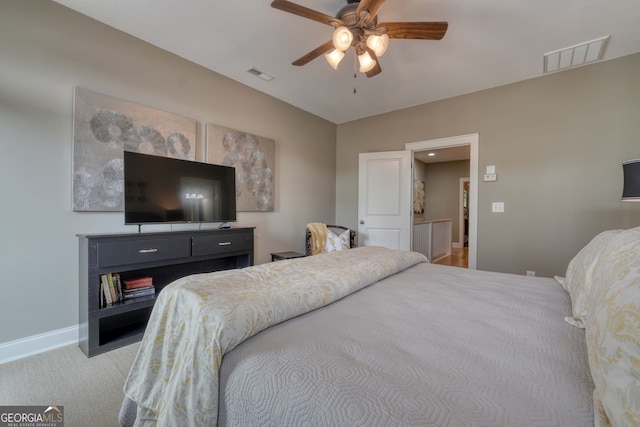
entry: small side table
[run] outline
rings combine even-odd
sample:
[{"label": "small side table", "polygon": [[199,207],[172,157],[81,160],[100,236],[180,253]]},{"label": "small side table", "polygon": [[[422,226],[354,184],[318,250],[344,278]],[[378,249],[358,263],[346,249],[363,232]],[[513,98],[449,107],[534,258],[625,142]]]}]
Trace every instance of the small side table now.
[{"label": "small side table", "polygon": [[274,261],[290,259],[305,257],[306,255],[302,253],[291,251],[286,251],[288,252],[271,253],[272,262]]}]

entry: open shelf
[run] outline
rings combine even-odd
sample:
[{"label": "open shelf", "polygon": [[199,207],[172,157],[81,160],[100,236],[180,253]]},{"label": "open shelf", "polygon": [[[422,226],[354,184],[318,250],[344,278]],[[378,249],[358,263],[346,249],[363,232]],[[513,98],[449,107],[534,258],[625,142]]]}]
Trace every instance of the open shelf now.
[{"label": "open shelf", "polygon": [[114,342],[127,340],[131,338],[141,336],[144,332],[148,320],[152,310],[152,306],[144,308],[130,311],[115,315],[100,318],[98,322],[99,324],[99,345],[103,346]]},{"label": "open shelf", "polygon": [[[81,334],[79,344],[84,353],[90,357],[141,340],[157,297],[163,288],[177,279],[188,275],[253,266],[254,228],[223,229],[171,232],[104,235],[79,235],[80,255],[80,310],[79,319]],[[152,277],[156,295],[123,300],[100,307],[100,275],[118,273],[122,281],[126,279],[147,276]]]}]

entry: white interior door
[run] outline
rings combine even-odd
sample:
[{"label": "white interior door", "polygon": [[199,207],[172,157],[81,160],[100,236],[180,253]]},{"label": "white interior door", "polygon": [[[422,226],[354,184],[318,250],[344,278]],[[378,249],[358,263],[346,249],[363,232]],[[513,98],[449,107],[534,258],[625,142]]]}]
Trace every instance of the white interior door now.
[{"label": "white interior door", "polygon": [[380,246],[396,249],[411,250],[411,217],[412,213],[411,204],[411,150],[391,152],[363,153],[359,154],[359,177],[358,210],[359,219],[358,232],[358,241],[360,246]]}]

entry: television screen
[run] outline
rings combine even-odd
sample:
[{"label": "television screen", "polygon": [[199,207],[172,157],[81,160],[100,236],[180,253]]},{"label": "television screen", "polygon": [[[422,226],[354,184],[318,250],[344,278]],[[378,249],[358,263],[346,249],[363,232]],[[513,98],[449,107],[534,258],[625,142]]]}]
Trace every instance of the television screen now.
[{"label": "television screen", "polygon": [[235,169],[231,167],[124,151],[124,204],[125,224],[215,222],[223,222],[236,221]]}]

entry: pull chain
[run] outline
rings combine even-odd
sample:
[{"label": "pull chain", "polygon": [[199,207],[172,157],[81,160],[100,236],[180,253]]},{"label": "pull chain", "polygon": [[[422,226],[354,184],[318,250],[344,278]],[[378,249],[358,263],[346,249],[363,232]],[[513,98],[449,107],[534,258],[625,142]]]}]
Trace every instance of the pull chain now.
[{"label": "pull chain", "polygon": [[354,86],[353,93],[356,94],[357,92],[356,88],[357,72],[357,55],[354,55]]}]

